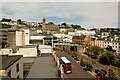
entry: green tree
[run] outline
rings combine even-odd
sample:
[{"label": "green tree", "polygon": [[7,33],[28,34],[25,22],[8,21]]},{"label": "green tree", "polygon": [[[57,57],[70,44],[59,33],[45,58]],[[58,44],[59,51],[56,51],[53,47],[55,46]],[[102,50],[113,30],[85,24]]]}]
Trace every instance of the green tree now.
[{"label": "green tree", "polygon": [[21,19],[18,19],[17,22],[21,22]]},{"label": "green tree", "polygon": [[68,24],[65,23],[60,24],[66,26]]},{"label": "green tree", "polygon": [[2,18],[1,22],[9,22],[13,20],[10,19]]},{"label": "green tree", "polygon": [[89,46],[88,51],[91,53],[89,54],[94,54],[97,58],[97,55],[101,54],[102,53],[103,53],[102,49],[101,49],[97,46]]},{"label": "green tree", "polygon": [[75,29],[80,29],[82,27],[79,25],[75,25],[71,24],[72,28]]},{"label": "green tree", "polygon": [[109,52],[107,52],[104,54],[99,58],[99,62],[105,65],[109,65],[115,62],[113,62],[115,59],[115,55],[111,52],[107,51]]},{"label": "green tree", "polygon": [[0,28],[11,28],[13,26],[5,24],[4,24],[0,25],[3,27]]},{"label": "green tree", "polygon": [[0,41],[0,44],[2,44],[2,48],[5,48],[10,46],[10,44],[8,42],[4,41]]},{"label": "green tree", "polygon": [[48,25],[54,25],[54,23],[53,22],[49,22]]}]

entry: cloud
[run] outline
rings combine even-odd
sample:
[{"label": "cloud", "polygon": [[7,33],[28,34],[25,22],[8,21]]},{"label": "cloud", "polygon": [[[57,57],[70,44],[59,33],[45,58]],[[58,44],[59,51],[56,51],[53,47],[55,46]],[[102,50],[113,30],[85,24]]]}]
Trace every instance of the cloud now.
[{"label": "cloud", "polygon": [[46,17],[48,22],[51,21],[55,22],[57,24],[61,24],[59,23],[67,21],[66,22],[71,24],[72,23],[79,24],[83,26],[83,27],[90,28],[94,26],[99,27],[116,27],[118,23],[117,24],[118,12],[118,7],[117,2],[3,2],[2,5],[2,16],[8,18],[12,18],[13,20],[17,20],[19,18],[23,19],[21,20],[34,21],[41,22],[43,17]]}]

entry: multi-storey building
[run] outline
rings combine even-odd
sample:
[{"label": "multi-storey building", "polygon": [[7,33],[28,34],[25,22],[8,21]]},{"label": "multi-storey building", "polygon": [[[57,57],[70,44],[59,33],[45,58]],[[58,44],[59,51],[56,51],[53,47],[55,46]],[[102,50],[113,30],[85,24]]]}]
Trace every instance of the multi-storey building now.
[{"label": "multi-storey building", "polygon": [[23,45],[29,45],[29,39],[30,41],[29,37],[30,39],[30,33],[29,29],[24,29],[20,30],[14,29],[1,29],[0,32],[1,32],[0,35],[0,39],[3,40],[8,41],[6,42],[10,43],[10,45],[20,46]]},{"label": "multi-storey building", "polygon": [[98,46],[105,48],[108,48],[106,47],[111,46],[114,51],[115,49],[117,53],[120,53],[120,38],[118,37],[112,37],[114,38],[110,38],[96,39],[95,41],[95,45]]}]

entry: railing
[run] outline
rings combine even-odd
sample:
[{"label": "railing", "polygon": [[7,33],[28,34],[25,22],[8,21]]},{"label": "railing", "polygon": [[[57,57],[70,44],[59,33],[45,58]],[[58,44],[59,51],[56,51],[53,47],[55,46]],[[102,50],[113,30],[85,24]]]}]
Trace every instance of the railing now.
[{"label": "railing", "polygon": [[75,46],[79,46],[79,44],[75,44],[67,43],[53,43],[53,45],[64,45]]},{"label": "railing", "polygon": [[62,65],[61,63],[60,65],[60,59],[56,56],[55,51],[52,51],[52,56],[53,56],[55,61],[56,61],[57,66],[59,69],[61,73],[61,76],[62,80],[64,80],[64,71]]}]

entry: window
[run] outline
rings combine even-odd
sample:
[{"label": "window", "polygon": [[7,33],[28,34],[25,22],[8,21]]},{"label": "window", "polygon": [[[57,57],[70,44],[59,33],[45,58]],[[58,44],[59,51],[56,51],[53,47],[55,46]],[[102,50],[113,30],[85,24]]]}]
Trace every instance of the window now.
[{"label": "window", "polygon": [[18,74],[17,79],[19,79],[19,75]]},{"label": "window", "polygon": [[7,74],[8,77],[11,77],[11,69]]},{"label": "window", "polygon": [[19,62],[16,66],[17,73],[19,70]]}]

